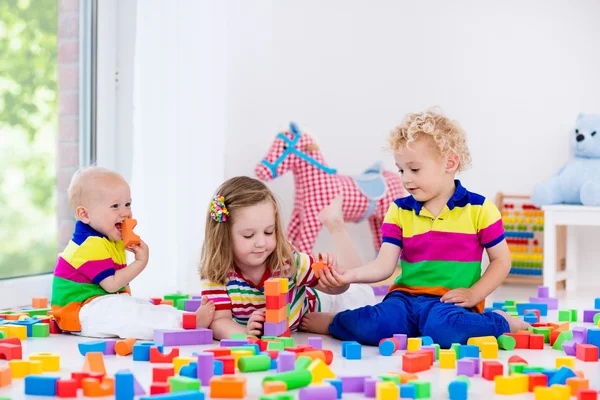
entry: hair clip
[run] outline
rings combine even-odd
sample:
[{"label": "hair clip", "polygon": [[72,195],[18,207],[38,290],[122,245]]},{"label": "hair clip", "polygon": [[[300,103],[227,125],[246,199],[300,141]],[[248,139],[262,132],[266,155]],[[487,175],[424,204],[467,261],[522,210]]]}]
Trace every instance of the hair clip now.
[{"label": "hair clip", "polygon": [[215,196],[211,202],[210,208],[210,212],[211,218],[215,221],[219,223],[225,222],[229,213],[225,205],[224,201],[225,201],[223,196]]}]

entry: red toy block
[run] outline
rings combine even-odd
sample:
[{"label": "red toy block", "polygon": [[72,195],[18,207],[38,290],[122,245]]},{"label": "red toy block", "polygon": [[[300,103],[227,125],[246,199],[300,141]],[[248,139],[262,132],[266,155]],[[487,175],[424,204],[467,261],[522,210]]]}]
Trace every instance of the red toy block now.
[{"label": "red toy block", "polygon": [[278,296],[266,296],[266,309],[273,309],[277,310],[287,306],[287,293],[283,293]]},{"label": "red toy block", "polygon": [[[0,359],[4,359],[8,361],[13,360],[22,360],[22,346],[8,343],[0,343]],[[13,338],[18,339],[19,338]]]},{"label": "red toy block", "polygon": [[529,349],[529,344],[530,336],[529,334],[521,333],[505,333],[504,335],[513,337],[514,338],[516,342],[515,347],[517,349]]},{"label": "red toy block", "polygon": [[175,376],[174,375],[174,367],[172,366],[166,366],[164,367],[154,367],[152,370],[152,381],[155,382],[167,382],[169,377]]},{"label": "red toy block", "polygon": [[596,390],[586,389],[588,390],[580,390],[577,394],[577,400],[597,400],[598,396],[598,392],[594,391]]},{"label": "red toy block", "polygon": [[279,355],[279,351],[277,350],[268,350],[264,352],[268,354],[269,354],[270,358],[273,360],[277,359],[278,355]]},{"label": "red toy block", "polygon": [[75,380],[77,382],[78,388],[81,388],[81,384],[82,380],[88,378],[92,378],[101,381],[105,375],[101,373],[89,372],[72,372],[71,375],[71,379]]},{"label": "red toy block", "polygon": [[487,380],[493,381],[495,376],[503,376],[503,364],[497,361],[483,361],[482,372],[482,377]]},{"label": "red toy block", "polygon": [[223,362],[223,374],[234,374],[235,372],[235,360],[234,356],[228,355],[230,356],[225,356],[215,357],[214,360],[221,361]]},{"label": "red toy block", "polygon": [[150,395],[165,394],[170,392],[170,387],[169,383],[165,382],[153,382],[150,387]]},{"label": "red toy block", "polygon": [[59,379],[56,383],[56,396],[60,398],[73,398],[77,397],[77,391],[80,387],[80,382],[74,379]]},{"label": "red toy block", "polygon": [[160,305],[162,301],[162,298],[150,298],[150,301],[155,305]]},{"label": "red toy block", "polygon": [[268,341],[262,340],[260,339],[255,343],[259,345],[259,348],[261,352],[263,352],[267,350],[268,346]]},{"label": "red toy block", "polygon": [[410,353],[417,354],[426,354],[428,357],[430,362],[430,366],[432,366],[435,361],[435,356],[432,351],[422,350],[418,350]]},{"label": "red toy block", "polygon": [[196,314],[192,313],[184,313],[183,316],[183,320],[182,325],[183,329],[196,329]]},{"label": "red toy block", "polygon": [[0,345],[5,344],[9,344],[21,346],[21,341],[19,338],[15,337],[12,338],[0,339]]},{"label": "red toy block", "polygon": [[164,354],[160,352],[157,346],[152,346],[150,349],[150,363],[172,363],[174,358],[179,356],[179,347],[172,347],[170,353]]},{"label": "red toy block", "polygon": [[231,351],[229,348],[225,347],[218,347],[220,348],[215,348],[203,350],[204,352],[208,352],[213,353],[214,357],[220,357],[227,356],[231,355]]},{"label": "red toy block", "polygon": [[301,352],[316,350],[311,346],[304,345],[300,345],[290,348],[285,348],[285,351],[296,353],[303,353]]},{"label": "red toy block", "polygon": [[528,365],[528,362],[522,358],[516,355],[512,356],[508,359],[508,364],[519,363],[525,364]]},{"label": "red toy block", "polygon": [[582,361],[589,362],[598,362],[599,358],[599,350],[597,346],[588,344],[576,344],[576,358]]},{"label": "red toy block", "polygon": [[50,334],[61,334],[62,332],[62,331],[58,326],[57,322],[55,320],[51,320],[50,324]]},{"label": "red toy block", "polygon": [[537,318],[537,322],[535,323],[539,323],[541,317],[540,312],[540,310],[534,309],[530,309],[528,310],[524,310],[524,314],[527,314],[528,312],[536,314]]},{"label": "red toy block", "polygon": [[281,337],[289,337],[287,338],[291,337],[291,332],[289,328],[282,334],[278,336]]},{"label": "red toy block", "polygon": [[550,345],[553,346],[556,341],[558,337],[562,332],[562,331],[555,330],[551,332],[550,333]]},{"label": "red toy block", "polygon": [[410,352],[412,353],[404,353],[402,356],[402,370],[406,372],[413,373],[429,370],[431,365],[430,361],[431,357],[430,351],[428,356],[425,352],[421,353]]},{"label": "red toy block", "polygon": [[534,388],[538,386],[542,386],[547,387],[548,385],[548,376],[544,374],[540,373],[531,373],[526,375],[530,376],[529,377],[529,392],[534,392]]},{"label": "red toy block", "polygon": [[[532,324],[532,327],[536,327],[541,328],[539,327],[546,328],[552,328],[552,327],[549,323],[545,322],[540,322]],[[530,310],[528,311],[532,311],[534,310]]]},{"label": "red toy block", "polygon": [[543,334],[532,334],[531,336],[530,334],[529,348],[533,350],[543,350],[544,348],[544,339],[545,339]]},{"label": "red toy block", "polygon": [[140,243],[140,237],[132,231],[137,224],[137,219],[127,218],[121,222],[121,232],[123,241],[126,248],[132,245],[136,245]]}]

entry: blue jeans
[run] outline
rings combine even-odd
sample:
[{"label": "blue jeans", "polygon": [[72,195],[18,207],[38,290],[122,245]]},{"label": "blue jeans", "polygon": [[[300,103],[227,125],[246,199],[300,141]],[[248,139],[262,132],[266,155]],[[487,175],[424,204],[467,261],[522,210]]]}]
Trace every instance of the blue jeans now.
[{"label": "blue jeans", "polygon": [[468,338],[482,336],[499,336],[506,332],[510,332],[508,323],[503,316],[493,312],[479,314],[450,303],[442,303],[439,296],[420,295],[416,296],[400,291],[395,291],[388,294],[382,302],[374,306],[366,306],[358,309],[341,312],[336,315],[329,327],[330,334],[338,339],[346,341],[356,341],[362,344],[371,345],[378,345],[381,339],[391,337],[395,334],[406,334],[410,337],[429,336],[443,348],[450,348],[453,343],[466,344]]}]

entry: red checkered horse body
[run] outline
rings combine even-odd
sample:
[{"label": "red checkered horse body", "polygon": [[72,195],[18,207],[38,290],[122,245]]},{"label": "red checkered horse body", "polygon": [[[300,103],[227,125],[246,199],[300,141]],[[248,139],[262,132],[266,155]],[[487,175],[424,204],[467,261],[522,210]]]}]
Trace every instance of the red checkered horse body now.
[{"label": "red checkered horse body", "polygon": [[313,138],[300,130],[292,123],[288,132],[278,134],[264,159],[257,166],[255,170],[256,176],[263,181],[269,181],[291,170],[294,176],[295,190],[294,207],[288,229],[287,237],[299,251],[311,253],[318,233],[322,226],[318,218],[319,211],[326,206],[338,195],[343,194],[342,210],[345,222],[359,222],[367,218],[372,232],[374,249],[379,252],[382,239],[380,229],[386,212],[391,202],[406,195],[399,176],[394,172],[382,170],[378,164],[365,171],[363,175],[355,177],[341,175],[328,166]]}]

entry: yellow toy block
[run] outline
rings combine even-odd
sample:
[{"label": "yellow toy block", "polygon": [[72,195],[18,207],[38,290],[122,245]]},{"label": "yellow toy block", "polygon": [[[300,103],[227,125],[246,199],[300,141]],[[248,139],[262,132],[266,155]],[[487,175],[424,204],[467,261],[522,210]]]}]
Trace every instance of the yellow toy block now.
[{"label": "yellow toy block", "polygon": [[498,357],[498,346],[497,342],[485,342],[480,346],[481,350],[481,358],[484,359],[497,359]]},{"label": "yellow toy block", "polygon": [[241,357],[250,356],[254,355],[255,354],[251,351],[239,350],[240,351],[235,351],[231,352],[231,355],[234,356],[234,367],[237,368],[238,364],[238,362]]},{"label": "yellow toy block", "polygon": [[409,352],[418,351],[422,345],[422,339],[420,338],[408,338],[407,343],[407,352]]},{"label": "yellow toy block", "polygon": [[468,339],[467,344],[470,345],[476,345],[480,347],[481,348],[484,343],[490,342],[497,343],[497,339],[493,336],[482,336],[480,337],[473,337]]},{"label": "yellow toy block", "polygon": [[376,387],[376,400],[395,400],[399,398],[400,393],[399,386],[390,381],[385,381],[383,382],[377,382]]},{"label": "yellow toy block", "polygon": [[529,388],[529,378],[527,375],[519,374],[515,374],[508,376],[497,376],[494,378],[495,386],[495,394],[509,395],[527,393]]},{"label": "yellow toy block", "polygon": [[60,355],[53,353],[32,353],[29,357],[30,360],[36,360],[41,362],[43,371],[46,372],[55,372],[60,371]]},{"label": "yellow toy block", "polygon": [[13,325],[5,325],[4,330],[6,334],[7,338],[13,338],[15,337],[20,339],[21,340],[26,340],[27,338],[27,327],[25,326]]},{"label": "yellow toy block", "polygon": [[557,357],[556,360],[556,368],[558,369],[563,366],[570,367],[568,368],[574,369],[575,365],[575,357],[573,356],[565,356],[561,357]]},{"label": "yellow toy block", "polygon": [[311,372],[312,376],[312,383],[321,383],[325,379],[335,379],[336,377],[335,373],[331,370],[327,364],[320,359],[316,359],[308,366],[307,370]]},{"label": "yellow toy block", "polygon": [[43,374],[43,369],[42,362],[38,360],[29,360],[29,375],[39,375]]},{"label": "yellow toy block", "polygon": [[562,385],[553,385],[549,387],[538,386],[534,388],[534,400],[570,400],[570,388],[566,386]]},{"label": "yellow toy block", "polygon": [[174,371],[175,375],[179,375],[179,372],[182,367],[188,365],[192,362],[198,361],[196,357],[175,357],[173,360]]},{"label": "yellow toy block", "polygon": [[24,378],[24,377],[29,375],[29,368],[30,362],[27,360],[13,360],[9,361],[9,367],[11,370],[12,374],[12,378]]},{"label": "yellow toy block", "polygon": [[453,350],[440,350],[439,357],[440,361],[440,365],[439,365],[441,369],[455,369],[456,367],[456,352]]}]

